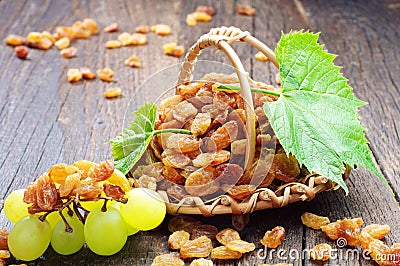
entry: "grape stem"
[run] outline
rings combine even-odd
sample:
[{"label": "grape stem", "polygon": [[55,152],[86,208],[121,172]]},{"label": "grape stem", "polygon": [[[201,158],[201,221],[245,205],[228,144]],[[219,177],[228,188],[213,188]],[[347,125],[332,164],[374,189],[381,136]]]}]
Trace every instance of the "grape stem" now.
[{"label": "grape stem", "polygon": [[[280,97],[281,95],[281,93],[274,91],[264,89],[254,88],[250,88],[251,92],[253,92],[265,94],[273,96]],[[223,90],[238,91],[239,91],[242,89],[238,86],[227,84],[220,84],[216,87]]]},{"label": "grape stem", "polygon": [[176,133],[187,134],[191,134],[191,131],[183,129],[162,129],[160,130],[155,130],[153,131],[153,135],[155,135],[163,133]]}]

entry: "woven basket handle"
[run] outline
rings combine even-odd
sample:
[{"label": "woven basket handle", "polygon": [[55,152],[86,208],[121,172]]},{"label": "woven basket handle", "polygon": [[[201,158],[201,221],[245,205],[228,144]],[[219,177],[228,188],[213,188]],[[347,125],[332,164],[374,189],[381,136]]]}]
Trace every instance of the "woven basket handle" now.
[{"label": "woven basket handle", "polygon": [[278,68],[279,68],[275,55],[269,47],[252,36],[246,30],[245,32],[235,27],[220,27],[209,30],[210,32],[201,36],[199,40],[191,47],[186,55],[180,71],[177,84],[187,84],[191,82],[192,78],[192,73],[198,57],[203,49],[213,46],[220,50],[224,51],[232,63],[239,79],[241,89],[240,93],[245,101],[246,123],[247,143],[246,147],[245,168],[245,172],[249,171],[254,160],[256,136],[255,127],[255,123],[254,108],[248,79],[242,63],[230,44],[237,41],[244,41],[250,44],[266,55],[273,64]]}]

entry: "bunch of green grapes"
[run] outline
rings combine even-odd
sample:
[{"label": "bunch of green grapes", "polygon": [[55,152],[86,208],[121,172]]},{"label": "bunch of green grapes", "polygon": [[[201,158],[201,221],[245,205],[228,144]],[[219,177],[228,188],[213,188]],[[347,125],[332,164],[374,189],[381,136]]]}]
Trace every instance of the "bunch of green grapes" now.
[{"label": "bunch of green grapes", "polygon": [[144,231],[156,228],[164,219],[166,212],[166,206],[159,194],[146,188],[135,188],[126,193],[127,203],[122,203],[114,201],[108,201],[106,210],[102,210],[102,205],[95,203],[87,216],[84,225],[74,213],[71,217],[67,207],[62,210],[65,222],[57,211],[48,214],[44,220],[40,218],[42,214],[29,215],[27,209],[29,205],[23,202],[24,190],[13,191],[6,199],[4,205],[4,211],[8,219],[15,224],[9,234],[8,243],[10,252],[17,258],[26,261],[32,261],[43,255],[50,244],[57,253],[64,255],[70,255],[80,250],[85,242],[91,251],[99,255],[108,256],[119,252],[124,246],[129,236],[134,234],[141,230]]}]

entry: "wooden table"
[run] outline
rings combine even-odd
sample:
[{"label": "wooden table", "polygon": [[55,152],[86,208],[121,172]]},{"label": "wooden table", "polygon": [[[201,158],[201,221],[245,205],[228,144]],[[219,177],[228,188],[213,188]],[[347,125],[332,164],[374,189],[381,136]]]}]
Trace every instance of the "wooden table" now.
[{"label": "wooden table", "polygon": [[[238,261],[216,262],[216,265],[257,265],[263,263],[291,262],[295,265],[313,265],[308,259],[292,259],[286,254],[272,254],[272,258],[258,258],[257,251],[263,246],[258,242],[266,231],[279,224],[287,229],[287,235],[281,248],[293,251],[289,255],[323,242],[337,246],[320,232],[304,227],[299,217],[305,210],[328,216],[333,220],[349,217],[362,217],[365,224],[380,223],[391,225],[392,231],[384,241],[389,244],[400,241],[400,209],[399,205],[400,181],[400,140],[399,136],[400,120],[400,45],[400,2],[395,0],[379,1],[266,0],[239,1],[44,1],[18,1],[2,0],[0,4],[0,38],[4,39],[10,33],[25,35],[32,31],[53,31],[58,25],[71,25],[74,21],[89,17],[94,18],[102,28],[112,22],[119,22],[122,31],[133,32],[137,25],[163,23],[171,25],[173,34],[164,38],[148,34],[148,45],[137,47],[125,47],[115,50],[106,50],[104,44],[108,40],[116,37],[118,33],[108,34],[102,32],[88,40],[77,40],[72,43],[79,50],[77,58],[63,60],[54,46],[50,51],[30,50],[29,60],[18,60],[11,49],[1,42],[0,62],[0,199],[4,199],[13,190],[25,187],[53,164],[62,162],[71,163],[82,158],[97,161],[111,157],[107,140],[119,133],[124,122],[124,114],[134,93],[146,79],[163,68],[179,63],[182,59],[162,55],[162,44],[173,41],[188,47],[211,28],[222,25],[234,25],[248,31],[274,49],[282,31],[306,29],[321,33],[321,40],[330,52],[340,55],[335,62],[343,67],[343,71],[358,98],[370,103],[361,109],[360,114],[375,159],[393,191],[393,195],[380,180],[364,169],[355,169],[347,182],[350,192],[348,196],[341,190],[320,194],[311,202],[297,203],[280,209],[259,211],[251,215],[251,221],[241,233],[243,239],[256,243],[256,250]],[[41,259],[27,264],[32,265],[150,265],[156,255],[168,252],[167,240],[168,233],[165,224],[159,231],[142,232],[130,237],[123,250],[112,257],[97,256],[85,248],[76,254],[64,258],[49,248]],[[67,82],[66,72],[69,68],[87,66],[93,69],[111,67],[116,73],[117,84],[107,84],[98,80],[80,82],[74,85]],[[235,48],[249,73],[257,80],[273,83],[275,73],[272,67],[254,59],[255,50],[239,43]],[[213,5],[217,12],[210,23],[200,23],[194,28],[185,24],[185,16],[203,2]],[[361,257],[357,259],[346,258],[346,249],[339,249],[337,258],[330,261],[330,265],[375,265]],[[257,13],[253,18],[235,14],[235,5],[247,3],[256,7]],[[123,87],[123,96],[113,100],[104,99],[104,89],[116,85]],[[230,226],[230,216],[220,216],[202,220],[222,228]],[[123,60],[133,54],[140,57],[143,67],[135,69],[124,66]],[[206,52],[200,58],[228,62],[224,56]],[[1,212],[0,227],[8,229],[12,226]],[[143,97],[155,96],[146,91]]]}]

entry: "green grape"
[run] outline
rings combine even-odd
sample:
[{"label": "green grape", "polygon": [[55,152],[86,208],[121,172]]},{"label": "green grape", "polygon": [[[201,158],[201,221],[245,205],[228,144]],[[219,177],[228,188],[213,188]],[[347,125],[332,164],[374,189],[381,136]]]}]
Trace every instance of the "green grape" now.
[{"label": "green grape", "polygon": [[141,230],[139,230],[137,229],[128,224],[126,224],[127,226],[127,232],[128,236],[134,235],[135,234]]},{"label": "green grape", "polygon": [[84,229],[84,234],[86,242],[89,248],[95,253],[99,255],[107,256],[112,255],[118,252],[122,249],[126,242],[127,238],[127,226],[120,214],[119,211],[113,208],[109,208],[106,212],[96,209],[90,212],[85,222]]},{"label": "green grape", "polygon": [[46,250],[50,242],[52,234],[51,228],[48,222],[39,220],[39,216],[35,215],[31,215],[23,218],[14,225],[9,234],[8,243],[9,249],[12,255],[19,259],[26,261],[31,261],[36,259],[40,257]]},{"label": "green grape", "polygon": [[28,207],[29,205],[27,203],[23,202],[23,200],[25,189],[21,189],[11,192],[9,195],[6,199],[4,203],[4,212],[6,216],[12,223],[16,223],[17,222],[24,217],[29,215],[28,211]]},{"label": "green grape", "polygon": [[78,218],[74,217],[67,217],[66,219],[73,231],[67,233],[65,224],[63,220],[60,220],[54,228],[51,240],[51,245],[56,252],[62,255],[69,255],[75,253],[81,249],[85,241],[84,236],[84,227],[82,223]]},{"label": "green grape", "polygon": [[87,210],[90,211],[92,211],[96,209],[100,209],[103,205],[104,201],[102,200],[98,200],[96,201],[80,201],[81,206]]},{"label": "green grape", "polygon": [[121,214],[124,219],[126,223],[133,227],[143,231],[150,230],[156,228],[163,220],[166,214],[166,206],[160,195],[154,191],[146,188],[135,188],[125,194],[128,200],[127,204],[121,204]]},{"label": "green grape", "polygon": [[[52,229],[54,229],[54,228],[61,219],[61,217],[58,211],[53,211],[55,212],[52,212],[46,216],[46,219],[49,223]],[[64,208],[62,212],[65,217],[70,217],[68,213],[68,208]],[[74,213],[72,217],[76,217],[76,215]]]}]

